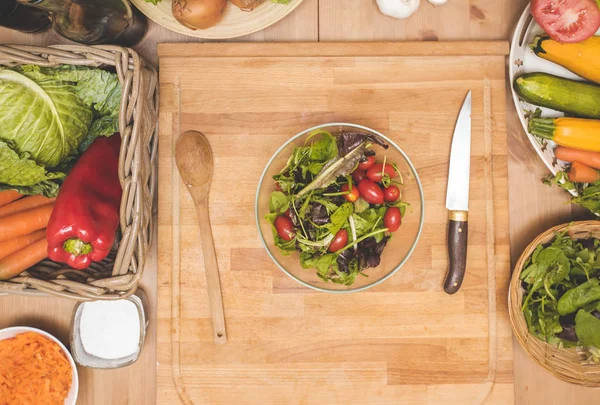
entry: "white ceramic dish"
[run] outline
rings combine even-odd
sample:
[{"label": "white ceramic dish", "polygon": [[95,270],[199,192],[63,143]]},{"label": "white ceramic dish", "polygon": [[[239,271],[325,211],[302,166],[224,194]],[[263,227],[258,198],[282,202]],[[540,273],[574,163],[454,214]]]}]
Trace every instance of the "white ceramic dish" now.
[{"label": "white ceramic dish", "polygon": [[69,351],[59,340],[50,334],[42,330],[36,328],[21,326],[17,326],[15,327],[11,327],[0,330],[0,340],[11,338],[19,334],[27,332],[32,332],[40,334],[58,344],[65,354],[71,366],[72,372],[72,384],[68,396],[65,400],[65,405],[76,405],[78,393],[78,375],[75,363]]},{"label": "white ceramic dish", "polygon": [[[556,146],[554,142],[538,138],[527,131],[529,114],[539,107],[520,100],[512,85],[515,79],[525,73],[534,72],[543,72],[567,78],[583,80],[578,76],[566,69],[552,62],[540,58],[528,47],[535,36],[545,33],[542,29],[534,20],[530,12],[529,4],[524,11],[518,23],[513,36],[509,58],[509,73],[513,100],[523,128],[537,153],[553,175],[565,169],[566,163],[556,159],[554,152]],[[544,117],[558,117],[565,115],[560,112],[545,108],[541,108]]]}]

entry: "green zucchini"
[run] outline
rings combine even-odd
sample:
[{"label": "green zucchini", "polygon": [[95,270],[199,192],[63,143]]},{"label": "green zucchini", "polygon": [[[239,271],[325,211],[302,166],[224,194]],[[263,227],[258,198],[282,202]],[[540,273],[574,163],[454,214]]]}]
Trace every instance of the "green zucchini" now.
[{"label": "green zucchini", "polygon": [[564,78],[544,73],[527,73],[515,79],[514,84],[514,89],[521,99],[527,102],[538,106],[545,107],[578,117],[600,119],[600,86],[585,82],[577,81]]}]

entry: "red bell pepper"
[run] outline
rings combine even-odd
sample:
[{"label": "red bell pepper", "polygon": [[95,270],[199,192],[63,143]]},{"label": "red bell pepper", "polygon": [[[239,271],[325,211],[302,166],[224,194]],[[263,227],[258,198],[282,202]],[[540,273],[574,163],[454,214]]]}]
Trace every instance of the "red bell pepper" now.
[{"label": "red bell pepper", "polygon": [[98,137],[78,160],[66,178],[60,189],[46,232],[49,259],[65,263],[76,269],[86,269],[91,263],[103,260],[111,250],[120,220],[119,214],[122,191],[118,175],[118,164],[121,139],[118,133],[108,137]]}]

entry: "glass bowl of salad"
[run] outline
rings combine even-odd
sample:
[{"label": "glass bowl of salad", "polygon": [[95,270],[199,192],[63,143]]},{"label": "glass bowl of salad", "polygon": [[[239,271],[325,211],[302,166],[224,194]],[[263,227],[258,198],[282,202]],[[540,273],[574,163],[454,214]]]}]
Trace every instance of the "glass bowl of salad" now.
[{"label": "glass bowl of salad", "polygon": [[424,215],[424,200],[422,187],[416,170],[406,154],[391,140],[375,130],[359,125],[344,123],[330,123],[308,129],[294,136],[278,149],[268,163],[260,179],[255,204],[256,219],[261,239],[269,255],[281,270],[299,283],[316,290],[327,292],[349,292],[365,290],[386,280],[404,265],[415,248],[422,230]]}]

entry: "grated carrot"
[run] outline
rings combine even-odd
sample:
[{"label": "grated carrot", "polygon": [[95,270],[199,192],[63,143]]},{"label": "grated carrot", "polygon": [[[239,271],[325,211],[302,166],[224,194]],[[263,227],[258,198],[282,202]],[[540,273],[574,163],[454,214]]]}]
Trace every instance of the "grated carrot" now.
[{"label": "grated carrot", "polygon": [[0,405],[21,405],[25,404],[38,405],[63,405],[71,387],[72,381],[72,371],[70,363],[61,347],[46,337],[34,332],[25,332],[14,337],[0,341]]}]

